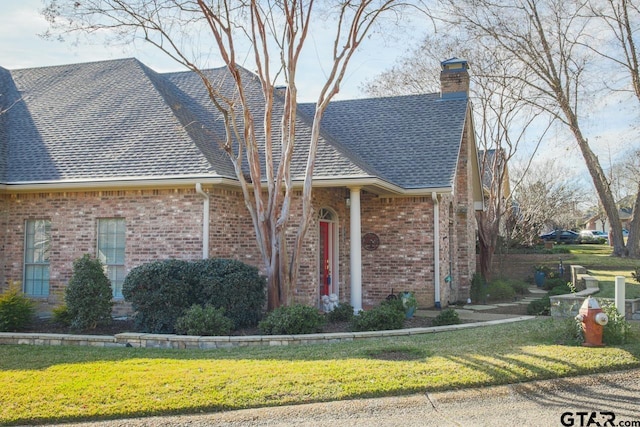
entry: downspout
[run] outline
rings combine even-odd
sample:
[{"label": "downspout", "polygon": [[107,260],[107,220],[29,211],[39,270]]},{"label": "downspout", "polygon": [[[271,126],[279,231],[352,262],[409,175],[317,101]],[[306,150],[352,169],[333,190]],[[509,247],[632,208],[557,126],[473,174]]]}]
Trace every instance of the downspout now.
[{"label": "downspout", "polygon": [[440,239],[439,214],[439,203],[437,194],[432,191],[432,197],[434,204],[434,224],[433,228],[434,232],[434,291],[435,309],[441,309],[440,292]]},{"label": "downspout", "polygon": [[201,183],[196,183],[195,188],[196,192],[201,195],[204,199],[203,208],[203,219],[202,240],[203,244],[202,253],[202,259],[209,259],[209,231],[210,209],[210,198],[208,193],[204,192],[202,188]]}]

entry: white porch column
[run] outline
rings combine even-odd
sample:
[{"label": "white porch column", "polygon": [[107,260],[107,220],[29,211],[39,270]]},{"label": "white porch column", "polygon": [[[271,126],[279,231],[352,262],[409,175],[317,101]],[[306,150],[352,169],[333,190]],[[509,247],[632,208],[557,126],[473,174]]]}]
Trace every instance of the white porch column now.
[{"label": "white porch column", "polygon": [[351,295],[351,303],[356,313],[362,310],[362,268],[361,245],[361,228],[360,187],[350,188],[350,267],[351,281],[350,285]]}]

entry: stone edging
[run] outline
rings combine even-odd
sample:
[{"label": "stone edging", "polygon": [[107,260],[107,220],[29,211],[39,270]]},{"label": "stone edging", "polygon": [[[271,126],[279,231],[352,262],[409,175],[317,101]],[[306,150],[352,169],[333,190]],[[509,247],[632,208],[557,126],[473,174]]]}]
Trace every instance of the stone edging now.
[{"label": "stone edging", "polygon": [[481,322],[423,328],[404,329],[380,331],[333,333],[300,335],[228,336],[195,336],[131,333],[122,333],[114,336],[29,333],[14,333],[0,332],[0,344],[45,345],[71,345],[101,347],[127,347],[181,349],[207,349],[228,348],[250,346],[281,346],[303,344],[324,344],[353,341],[363,339],[425,334],[466,329],[533,319],[536,316],[522,316],[513,318]]}]

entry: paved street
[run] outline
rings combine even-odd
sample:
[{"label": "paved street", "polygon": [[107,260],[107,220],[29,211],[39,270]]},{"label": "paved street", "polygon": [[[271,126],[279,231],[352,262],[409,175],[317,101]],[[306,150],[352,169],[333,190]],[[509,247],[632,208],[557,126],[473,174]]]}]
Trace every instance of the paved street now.
[{"label": "paved street", "polygon": [[[545,426],[640,426],[640,369],[627,371],[571,378],[453,392],[414,395],[398,397],[322,403],[304,405],[234,411],[224,413],[130,419],[87,424],[73,424],[79,426],[119,427],[124,426],[304,426],[312,427],[373,426]],[[613,418],[613,423],[606,423]]]}]

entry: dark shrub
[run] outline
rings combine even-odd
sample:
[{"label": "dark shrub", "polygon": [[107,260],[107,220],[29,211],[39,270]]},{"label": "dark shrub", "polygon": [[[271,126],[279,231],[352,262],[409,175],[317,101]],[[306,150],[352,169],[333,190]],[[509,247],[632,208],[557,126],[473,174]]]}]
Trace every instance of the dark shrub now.
[{"label": "dark shrub", "polygon": [[549,315],[550,311],[550,299],[548,295],[546,295],[541,298],[542,299],[531,301],[527,307],[527,314],[532,315]]},{"label": "dark shrub", "polygon": [[545,290],[550,290],[558,286],[566,285],[566,279],[564,279],[560,277],[554,277],[552,278],[547,278],[544,283],[543,288]]},{"label": "dark shrub", "polygon": [[601,308],[608,317],[608,323],[603,328],[603,344],[616,345],[626,344],[629,340],[631,336],[631,332],[630,325],[623,314],[619,313],[614,303],[607,301],[599,300]]},{"label": "dark shrub", "polygon": [[351,321],[354,316],[354,308],[351,304],[344,302],[340,302],[333,310],[327,313],[327,318],[329,322]]},{"label": "dark shrub", "polygon": [[380,303],[380,306],[387,307],[396,310],[404,315],[406,311],[403,301],[399,298],[394,299],[384,300]]},{"label": "dark shrub", "polygon": [[529,289],[529,285],[526,283],[527,282],[514,280],[509,282],[511,286],[518,295],[525,295],[530,293]]},{"label": "dark shrub", "polygon": [[566,283],[556,286],[550,290],[549,291],[547,295],[551,296],[558,295],[568,294],[572,292],[572,290],[570,286]]},{"label": "dark shrub", "polygon": [[[370,310],[361,312],[352,319],[352,329],[355,331],[368,331],[381,330],[400,329],[403,327],[405,318],[405,310],[400,300],[389,300]],[[399,306],[395,301],[400,301]]]},{"label": "dark shrub", "polygon": [[66,305],[62,305],[57,307],[52,310],[52,318],[53,322],[58,323],[65,326],[71,326],[72,321],[72,317]]},{"label": "dark shrub", "polygon": [[439,326],[459,324],[460,320],[458,313],[454,309],[448,308],[450,309],[443,310],[437,317],[433,319],[432,324],[434,326]]},{"label": "dark shrub", "polygon": [[34,303],[20,291],[18,284],[12,284],[5,292],[0,295],[0,331],[5,332],[14,332],[23,329],[31,323],[35,314],[35,310]]},{"label": "dark shrub", "polygon": [[264,320],[259,322],[258,327],[262,333],[269,335],[288,334],[307,334],[319,332],[326,321],[316,308],[311,307],[299,304],[289,306],[276,308],[272,312],[268,313]]},{"label": "dark shrub", "polygon": [[232,320],[234,328],[256,325],[262,315],[266,296],[265,292],[266,288],[265,279],[259,275],[257,268],[249,266],[235,260],[210,259],[194,262],[175,260],[158,261],[142,265],[133,269],[127,276],[123,285],[123,294],[126,300],[132,303],[133,308],[136,312],[136,321],[140,330],[157,333],[173,333],[177,319],[184,314],[187,309],[196,304],[224,309],[226,317]]},{"label": "dark shrub", "polygon": [[224,309],[220,308],[215,308],[209,305],[203,308],[199,305],[194,305],[186,311],[184,315],[177,319],[175,327],[177,333],[189,335],[216,336],[228,335],[234,323],[228,318],[224,316]]},{"label": "dark shrub", "polygon": [[99,324],[106,324],[110,322],[113,303],[111,284],[104,272],[103,264],[97,259],[85,254],[84,256],[74,261],[72,276],[65,290],[65,302],[67,307],[68,315],[71,320],[71,327],[79,329],[93,329]]},{"label": "dark shrub", "polygon": [[473,303],[476,304],[486,302],[486,292],[487,294],[486,284],[484,278],[479,273],[475,273],[472,277],[470,292],[470,297]]},{"label": "dark shrub", "polygon": [[262,317],[266,300],[266,279],[260,275],[258,269],[235,260],[221,259],[209,259],[196,262],[194,267],[197,275],[198,287],[202,297],[201,304],[209,304],[217,308],[223,308],[226,316],[233,321],[235,328],[255,326]]},{"label": "dark shrub", "polygon": [[511,284],[503,280],[496,280],[488,285],[487,289],[488,299],[491,301],[513,301],[515,296],[515,291]]},{"label": "dark shrub", "polygon": [[176,320],[190,307],[200,300],[195,284],[193,270],[193,264],[187,261],[173,259],[144,264],[131,270],[123,282],[123,295],[126,301],[130,302],[136,314],[135,320],[138,328],[145,332],[160,333],[173,333]]}]

